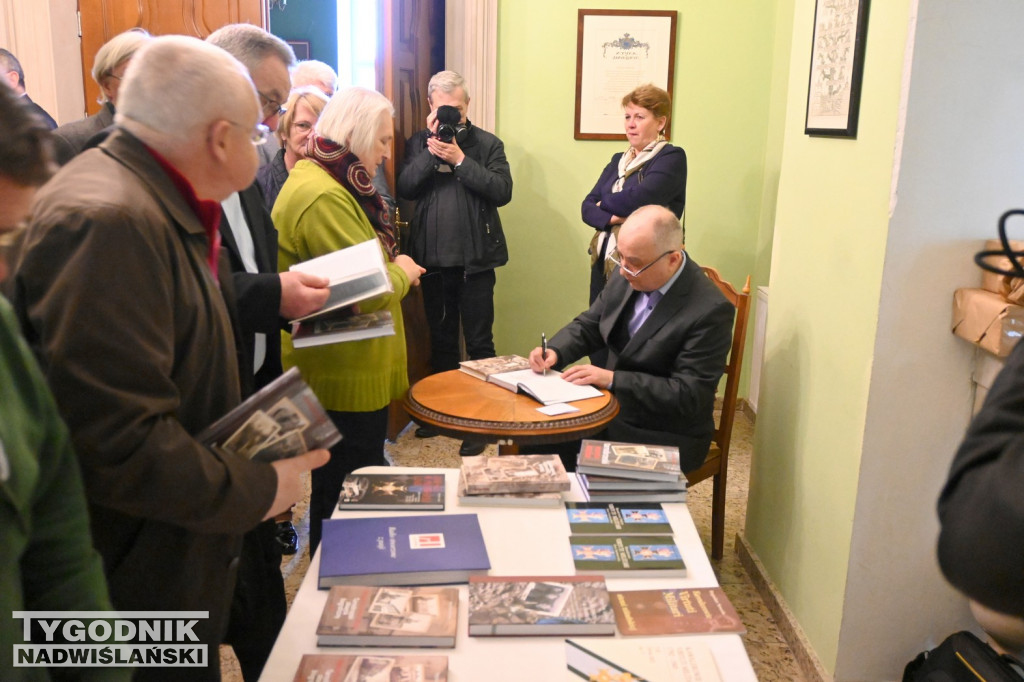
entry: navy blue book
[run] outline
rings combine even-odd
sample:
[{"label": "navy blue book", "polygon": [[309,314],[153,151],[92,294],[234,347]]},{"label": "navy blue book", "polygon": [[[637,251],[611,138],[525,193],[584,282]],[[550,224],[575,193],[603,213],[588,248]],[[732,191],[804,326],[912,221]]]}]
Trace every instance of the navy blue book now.
[{"label": "navy blue book", "polygon": [[484,573],[490,569],[490,562],[476,514],[393,516],[324,520],[320,552],[319,590],[336,585],[384,585],[391,586],[466,583],[471,575]]}]

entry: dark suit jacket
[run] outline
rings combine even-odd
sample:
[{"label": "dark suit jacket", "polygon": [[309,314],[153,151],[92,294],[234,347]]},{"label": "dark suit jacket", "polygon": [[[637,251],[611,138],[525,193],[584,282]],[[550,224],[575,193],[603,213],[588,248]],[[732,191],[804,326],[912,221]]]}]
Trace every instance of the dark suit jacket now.
[{"label": "dark suit jacket", "polygon": [[115,111],[113,106],[110,102],[106,102],[99,112],[91,116],[57,127],[53,132],[54,149],[57,163],[62,166],[83,150],[90,138],[113,124]]},{"label": "dark suit jacket", "polygon": [[[277,269],[278,235],[265,205],[263,195],[256,182],[240,193],[241,204],[254,244],[258,273],[245,272],[237,243],[223,212],[220,230],[222,243],[231,264],[241,326],[239,333],[245,352],[241,367],[243,396],[263,386],[282,374],[280,342],[281,319],[279,313],[281,298],[281,287]],[[264,363],[253,384],[254,336],[257,332],[267,334],[267,351]]]},{"label": "dark suit jacket", "polygon": [[629,339],[624,327],[632,313],[633,290],[619,272],[615,272],[594,304],[554,336],[548,345],[558,353],[560,364],[565,365],[602,348],[610,350],[608,368],[614,371],[613,392],[621,406],[620,414],[608,425],[607,438],[618,441],[676,446],[680,449],[681,464],[684,471],[698,467],[704,460],[714,431],[713,412],[715,390],[723,373],[730,345],[734,308],[704,275],[695,261],[688,255],[683,271],[634,336]]},{"label": "dark suit jacket", "polygon": [[42,107],[33,101],[31,99],[26,93],[22,98],[22,101],[28,109],[36,115],[52,130],[57,128],[57,123]]}]

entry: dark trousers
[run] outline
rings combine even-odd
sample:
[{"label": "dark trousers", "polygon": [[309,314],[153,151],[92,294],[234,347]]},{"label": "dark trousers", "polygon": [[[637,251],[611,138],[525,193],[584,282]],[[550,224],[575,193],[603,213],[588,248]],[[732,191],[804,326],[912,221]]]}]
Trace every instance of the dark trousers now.
[{"label": "dark trousers", "polygon": [[429,327],[431,340],[431,363],[434,373],[458,368],[461,358],[459,346],[459,330],[461,322],[467,353],[470,359],[490,358],[496,355],[492,331],[494,316],[493,292],[496,279],[494,270],[467,275],[462,267],[446,267],[442,268],[428,268],[421,281],[425,312]]},{"label": "dark trousers", "polygon": [[[599,295],[607,282],[604,272],[604,257],[597,260],[591,267],[590,287],[589,298],[589,305],[592,305]],[[590,363],[601,368],[607,368],[607,362],[609,353],[607,349],[603,348],[589,355]]]},{"label": "dark trousers", "polygon": [[320,542],[323,520],[331,517],[337,503],[345,476],[358,468],[369,466],[382,466],[388,464],[384,458],[384,444],[387,432],[388,407],[369,412],[347,412],[327,411],[328,415],[344,438],[331,449],[331,459],[325,466],[312,470],[311,493],[309,512],[310,524],[310,557],[314,553]]}]

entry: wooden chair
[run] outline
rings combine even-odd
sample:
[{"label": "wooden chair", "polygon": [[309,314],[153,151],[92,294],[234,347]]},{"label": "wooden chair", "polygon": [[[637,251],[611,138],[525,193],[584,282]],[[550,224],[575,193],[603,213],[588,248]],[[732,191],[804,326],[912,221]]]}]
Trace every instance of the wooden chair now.
[{"label": "wooden chair", "polygon": [[726,381],[720,418],[706,459],[702,466],[686,474],[689,487],[713,476],[712,518],[712,547],[711,556],[715,559],[721,559],[723,555],[728,455],[737,402],[738,385],[741,371],[749,309],[750,287],[749,275],[741,293],[721,277],[717,270],[711,267],[702,267],[705,274],[736,308],[732,345],[725,370]]}]

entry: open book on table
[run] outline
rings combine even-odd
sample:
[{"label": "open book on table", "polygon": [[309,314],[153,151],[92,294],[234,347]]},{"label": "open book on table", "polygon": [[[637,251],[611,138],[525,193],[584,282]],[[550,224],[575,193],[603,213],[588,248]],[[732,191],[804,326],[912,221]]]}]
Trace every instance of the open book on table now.
[{"label": "open book on table", "polygon": [[[524,394],[545,405],[571,402],[601,396],[602,392],[592,386],[574,384],[563,379],[560,372],[549,370],[545,373],[537,373],[530,369],[527,359],[512,355],[460,363],[460,370],[511,391]],[[494,371],[499,368],[504,371]]]},{"label": "open book on table", "polygon": [[321,309],[308,315],[292,320],[293,323],[324,315],[340,308],[383,294],[392,292],[393,288],[379,244],[375,238],[361,243],[293,265],[288,269],[326,277],[329,281],[330,293],[327,301]]}]

